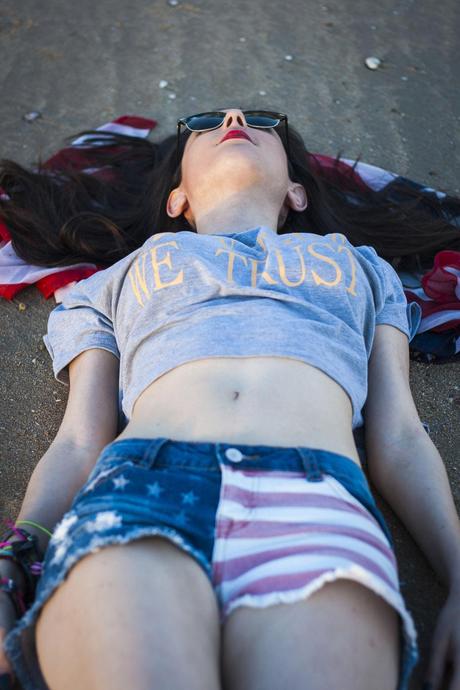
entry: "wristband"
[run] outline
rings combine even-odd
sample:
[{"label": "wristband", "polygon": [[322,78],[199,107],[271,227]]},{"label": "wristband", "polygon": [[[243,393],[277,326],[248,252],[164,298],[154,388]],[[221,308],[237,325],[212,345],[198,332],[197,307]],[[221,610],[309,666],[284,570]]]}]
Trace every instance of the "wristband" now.
[{"label": "wristband", "polygon": [[25,524],[35,527],[43,532],[49,537],[51,538],[53,536],[51,532],[49,530],[35,522],[30,520],[18,520],[17,522],[16,520],[16,525]]},{"label": "wristband", "polygon": [[[38,538],[25,530],[15,527],[11,521],[6,521],[11,528],[7,534],[1,538],[0,545],[0,559],[8,559],[13,561],[20,569],[24,577],[25,583],[24,599],[23,603],[28,606],[33,602],[37,581],[42,572],[42,562],[41,555],[38,548]],[[12,536],[21,538],[13,541],[7,540]],[[4,588],[8,586],[3,577],[3,582]],[[13,595],[12,599],[18,599],[18,595]]]}]

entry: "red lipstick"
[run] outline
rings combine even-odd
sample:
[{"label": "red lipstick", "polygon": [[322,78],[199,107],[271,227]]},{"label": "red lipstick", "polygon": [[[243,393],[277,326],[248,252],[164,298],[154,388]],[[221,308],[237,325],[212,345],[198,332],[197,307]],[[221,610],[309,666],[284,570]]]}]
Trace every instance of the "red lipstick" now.
[{"label": "red lipstick", "polygon": [[242,130],[236,129],[234,129],[227,132],[220,142],[221,143],[227,139],[234,138],[242,138],[246,139],[252,143],[252,141],[248,135]]}]

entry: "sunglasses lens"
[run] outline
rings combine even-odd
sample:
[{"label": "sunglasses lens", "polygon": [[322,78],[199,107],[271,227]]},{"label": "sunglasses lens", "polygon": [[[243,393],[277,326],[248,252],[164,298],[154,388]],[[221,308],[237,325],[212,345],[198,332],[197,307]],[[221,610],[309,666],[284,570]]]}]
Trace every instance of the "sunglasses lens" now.
[{"label": "sunglasses lens", "polygon": [[205,114],[192,116],[186,119],[186,124],[189,129],[193,131],[201,131],[216,128],[223,123],[224,117],[221,115],[214,113]]},{"label": "sunglasses lens", "polygon": [[248,125],[253,127],[268,128],[272,128],[276,126],[280,123],[280,119],[273,117],[269,114],[261,112],[253,111],[245,113],[245,118]]}]

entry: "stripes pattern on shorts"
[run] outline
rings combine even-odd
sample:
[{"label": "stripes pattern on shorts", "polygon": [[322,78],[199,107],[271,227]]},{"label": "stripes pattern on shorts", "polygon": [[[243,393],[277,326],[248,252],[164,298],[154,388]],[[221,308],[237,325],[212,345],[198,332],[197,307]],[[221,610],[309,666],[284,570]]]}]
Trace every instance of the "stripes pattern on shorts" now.
[{"label": "stripes pattern on shorts", "polygon": [[406,608],[399,589],[397,564],[388,540],[374,516],[335,478],[326,474],[321,482],[306,482],[303,472],[245,470],[223,464],[221,490],[216,522],[215,541],[212,560],[213,582],[222,606],[222,619],[240,605],[263,607],[278,603],[289,603],[304,599],[327,583],[343,577],[362,584],[382,597],[401,614],[407,636],[414,639],[415,633],[413,621]]}]

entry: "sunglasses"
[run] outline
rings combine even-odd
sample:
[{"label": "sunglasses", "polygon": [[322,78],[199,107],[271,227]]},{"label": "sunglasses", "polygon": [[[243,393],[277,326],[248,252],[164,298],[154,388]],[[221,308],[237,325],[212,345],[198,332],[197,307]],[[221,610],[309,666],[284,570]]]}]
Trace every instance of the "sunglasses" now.
[{"label": "sunglasses", "polygon": [[[222,111],[213,111],[189,116],[178,120],[177,123],[177,137],[176,156],[177,164],[179,164],[179,147],[181,127],[183,126],[193,132],[202,132],[217,129],[223,125],[227,113]],[[276,112],[256,110],[247,110],[242,112],[249,127],[264,129],[272,129],[276,127],[284,120],[285,126],[286,151],[289,159],[288,119],[286,114]]]}]

